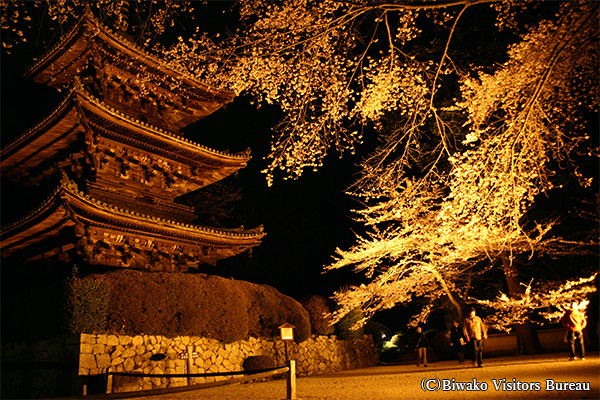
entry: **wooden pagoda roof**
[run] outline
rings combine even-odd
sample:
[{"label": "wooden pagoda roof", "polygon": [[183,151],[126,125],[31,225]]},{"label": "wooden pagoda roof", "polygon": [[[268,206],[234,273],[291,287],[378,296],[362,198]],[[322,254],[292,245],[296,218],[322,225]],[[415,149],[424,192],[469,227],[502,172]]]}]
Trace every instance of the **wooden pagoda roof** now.
[{"label": "wooden pagoda roof", "polygon": [[[60,184],[51,196],[36,209],[23,218],[3,227],[0,233],[0,250],[3,257],[25,250],[30,259],[47,258],[62,252],[71,251],[74,247],[90,264],[100,264],[118,267],[131,267],[141,269],[177,271],[184,268],[195,267],[201,263],[215,264],[218,260],[238,254],[260,244],[261,239],[265,236],[262,226],[249,230],[241,228],[231,230],[210,228],[181,223],[117,208],[97,200],[79,190],[76,184],[68,179],[65,173]],[[42,254],[33,249],[41,248],[37,244],[61,234],[70,228],[80,240],[75,244],[71,242],[51,248],[45,247]]]},{"label": "wooden pagoda roof", "polygon": [[183,71],[169,65],[164,61],[141,48],[127,38],[103,25],[88,11],[71,31],[26,71],[25,76],[31,77],[37,82],[59,89],[68,86],[74,78],[92,66],[97,70],[101,70],[101,79],[111,76],[114,82],[122,83],[138,89],[142,86],[155,98],[168,98],[171,106],[164,116],[154,121],[157,126],[159,121],[165,121],[168,129],[180,129],[212,113],[234,99],[234,93],[214,88],[200,81]]},{"label": "wooden pagoda roof", "polygon": [[154,155],[157,160],[167,160],[188,166],[195,172],[194,178],[189,180],[185,192],[189,192],[223,179],[239,169],[244,168],[251,157],[249,149],[241,153],[231,153],[215,150],[193,142],[184,137],[133,118],[105,104],[85,91],[81,86],[76,86],[49,116],[0,150],[0,167],[4,176],[12,180],[23,181],[37,168],[47,161],[67,152],[83,151],[91,157],[96,150],[89,142],[97,142],[100,137],[135,148],[141,153]]}]

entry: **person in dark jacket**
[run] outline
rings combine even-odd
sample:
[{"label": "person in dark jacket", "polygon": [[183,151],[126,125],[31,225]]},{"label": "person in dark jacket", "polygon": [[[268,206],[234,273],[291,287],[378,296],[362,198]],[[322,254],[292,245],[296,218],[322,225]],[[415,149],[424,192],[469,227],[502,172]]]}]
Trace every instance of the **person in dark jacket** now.
[{"label": "person in dark jacket", "polygon": [[462,327],[457,320],[453,320],[453,326],[451,327],[450,336],[451,341],[450,344],[453,348],[457,356],[460,364],[464,362],[464,347],[466,343],[464,332]]},{"label": "person in dark jacket", "polygon": [[422,363],[424,367],[428,367],[427,360],[427,347],[429,347],[429,343],[427,338],[421,327],[417,327],[415,338],[415,349],[418,353],[417,367]]}]

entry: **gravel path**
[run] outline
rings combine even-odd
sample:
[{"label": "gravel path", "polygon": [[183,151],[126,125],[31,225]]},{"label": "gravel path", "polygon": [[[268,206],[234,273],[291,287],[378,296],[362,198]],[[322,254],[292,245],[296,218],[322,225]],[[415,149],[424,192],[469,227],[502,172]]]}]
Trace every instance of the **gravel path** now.
[{"label": "gravel path", "polygon": [[[297,395],[300,400],[357,400],[436,399],[600,399],[600,358],[597,353],[592,353],[583,361],[568,361],[567,354],[558,354],[516,357],[503,357],[486,360],[485,368],[474,368],[468,363],[461,365],[455,362],[447,361],[431,363],[428,368],[418,367],[414,365],[390,365],[344,371],[311,377],[298,377],[297,382]],[[280,400],[286,398],[286,381],[282,379],[272,381],[229,385],[166,395],[142,397],[149,400],[180,399],[225,399]],[[560,384],[556,384],[553,391],[550,380],[557,382],[583,382],[582,389],[589,383],[589,390],[556,390]],[[452,390],[464,383],[472,386],[475,381],[479,390]],[[428,387],[434,389],[440,384],[440,389],[425,392],[422,387],[429,380]],[[514,386],[507,385],[497,391],[494,384],[502,385],[502,379]]]}]

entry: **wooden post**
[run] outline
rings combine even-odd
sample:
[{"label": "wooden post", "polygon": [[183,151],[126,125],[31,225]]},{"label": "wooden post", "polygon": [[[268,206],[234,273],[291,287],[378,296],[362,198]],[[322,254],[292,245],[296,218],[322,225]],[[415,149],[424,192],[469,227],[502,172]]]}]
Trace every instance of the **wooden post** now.
[{"label": "wooden post", "polygon": [[289,360],[288,363],[289,370],[287,374],[287,395],[286,399],[297,399],[296,394],[296,360]]},{"label": "wooden post", "polygon": [[112,393],[113,383],[113,375],[109,373],[111,369],[107,368],[107,374],[106,383],[107,387],[106,388],[106,393],[108,394]]},{"label": "wooden post", "polygon": [[83,389],[82,394],[83,396],[87,396],[87,384],[83,384]]},{"label": "wooden post", "polygon": [[[191,374],[191,372],[193,364],[193,346],[191,345],[187,345],[187,374]],[[191,385],[191,380],[192,378],[188,376],[187,379],[187,386]]]}]

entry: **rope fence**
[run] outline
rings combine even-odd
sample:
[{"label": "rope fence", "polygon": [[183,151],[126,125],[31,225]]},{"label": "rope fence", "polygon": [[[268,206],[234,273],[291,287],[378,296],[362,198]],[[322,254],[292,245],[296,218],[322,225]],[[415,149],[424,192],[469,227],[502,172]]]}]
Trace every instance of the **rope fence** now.
[{"label": "rope fence", "polygon": [[240,375],[251,375],[266,372],[275,371],[281,369],[285,369],[288,367],[273,367],[275,368],[260,369],[245,371],[216,372],[214,373],[192,373],[170,374],[154,374],[150,373],[128,372],[116,372],[110,371],[106,372],[107,375],[120,376],[141,377],[162,378],[166,378],[189,377],[189,378],[196,377],[213,377],[217,376]]},{"label": "rope fence", "polygon": [[[94,396],[85,396],[88,398],[129,398],[138,397],[142,394],[146,396],[181,392],[245,382],[258,379],[286,373],[286,377],[287,399],[296,399],[296,368],[294,360],[289,360],[288,366],[264,369],[260,369],[247,371],[237,371],[206,373],[154,374],[150,373],[106,371],[106,394]],[[113,392],[114,376],[119,376],[133,378],[188,378],[188,386],[179,386],[167,388],[137,391],[121,392]],[[240,376],[240,377],[217,381],[198,384],[190,384],[190,378],[201,378],[216,377],[219,376]]]}]

